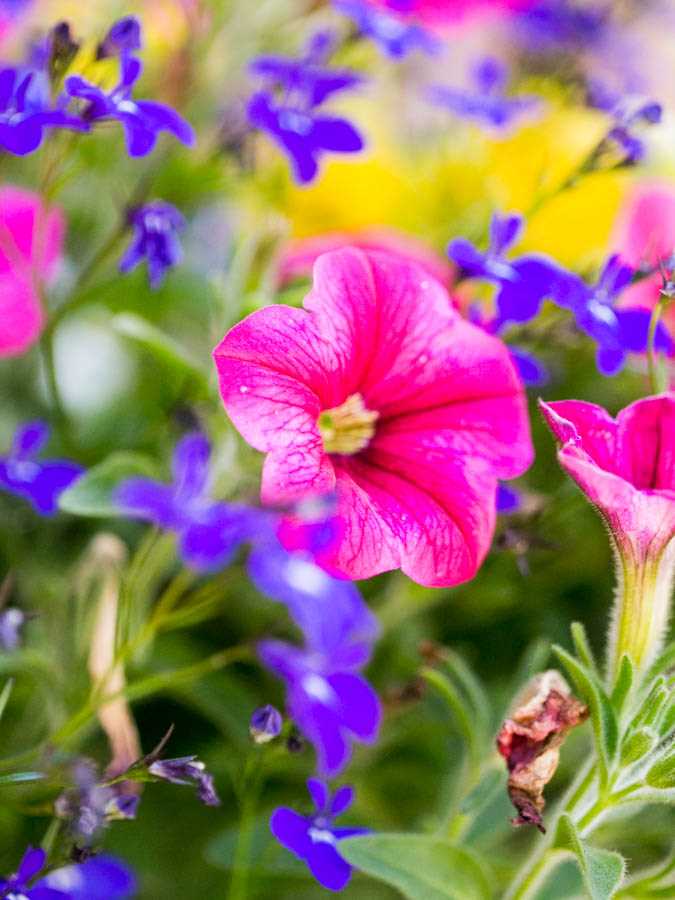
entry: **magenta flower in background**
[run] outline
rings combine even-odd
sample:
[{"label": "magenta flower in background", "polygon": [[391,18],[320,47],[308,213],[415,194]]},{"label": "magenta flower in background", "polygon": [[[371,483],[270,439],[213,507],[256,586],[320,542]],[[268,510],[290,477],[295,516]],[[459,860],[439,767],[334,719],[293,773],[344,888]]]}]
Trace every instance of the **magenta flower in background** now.
[{"label": "magenta flower in background", "polygon": [[166,131],[187,146],[192,146],[196,137],[189,123],[170,107],[154,101],[133,99],[132,90],[142,71],[142,63],[128,52],[121,55],[120,62],[120,82],[108,93],[79,75],[73,75],[66,78],[64,86],[67,97],[83,101],[82,121],[89,125],[105,121],[119,121],[124,129],[128,153],[133,157],[141,157],[150,153],[154,148],[160,133]]},{"label": "magenta flower in background", "polygon": [[44,323],[44,317],[38,291],[39,283],[49,281],[60,259],[65,227],[64,218],[59,208],[46,209],[39,195],[21,188],[7,185],[0,188],[0,357],[17,355],[26,351],[38,338]]},{"label": "magenta flower in background", "polygon": [[15,874],[6,879],[0,881],[0,898],[24,898],[28,900],[126,900],[136,893],[136,880],[130,870],[121,862],[111,856],[94,856],[81,863],[64,866],[38,878],[45,867],[47,856],[44,850],[28,847]]},{"label": "magenta flower in background", "polygon": [[163,201],[155,201],[129,210],[128,221],[134,230],[133,239],[119,263],[119,270],[123,273],[128,272],[145,260],[147,265],[150,288],[157,289],[161,284],[167,271],[179,264],[182,258],[182,250],[178,237],[178,231],[185,226],[185,219],[175,207]]},{"label": "magenta flower in background", "polygon": [[341,891],[351,879],[352,866],[339,854],[339,840],[368,833],[366,828],[336,828],[332,821],[347,810],[353,801],[353,789],[348,786],[341,787],[331,798],[326,785],[317,779],[311,779],[306,783],[315,808],[313,815],[303,816],[288,807],[280,807],[273,812],[270,821],[270,828],[275,838],[285,847],[306,863],[312,874],[323,887],[333,891]]},{"label": "magenta flower in background", "polygon": [[625,651],[639,668],[645,668],[659,650],[668,619],[675,558],[675,394],[669,393],[636,401],[613,418],[602,408],[590,403],[572,400],[540,404],[546,421],[560,445],[558,458],[563,468],[576,482],[607,523],[617,556],[620,583],[617,609],[611,637],[610,656],[615,673]]},{"label": "magenta flower in background", "polygon": [[538,0],[370,0],[375,6],[384,8],[406,19],[417,20],[431,26],[444,26],[480,16],[503,16],[533,6]]},{"label": "magenta flower in background", "polygon": [[343,533],[331,560],[336,570],[353,579],[364,578],[398,567],[419,583],[434,586],[455,584],[473,577],[488,550],[494,530],[496,479],[517,477],[528,467],[533,456],[523,387],[503,343],[460,318],[444,289],[416,265],[390,255],[348,249],[320,256],[314,268],[314,286],[301,309],[273,306],[257,311],[231,329],[214,352],[224,404],[236,427],[255,448],[268,454],[262,474],[262,498],[264,503],[289,503],[305,497],[335,492]]},{"label": "magenta flower in background", "polygon": [[16,430],[9,454],[0,457],[0,488],[26,499],[40,515],[49,516],[57,512],[59,495],[74,482],[84,471],[82,467],[68,460],[36,459],[49,438],[49,427],[45,422],[36,421],[21,426]]}]

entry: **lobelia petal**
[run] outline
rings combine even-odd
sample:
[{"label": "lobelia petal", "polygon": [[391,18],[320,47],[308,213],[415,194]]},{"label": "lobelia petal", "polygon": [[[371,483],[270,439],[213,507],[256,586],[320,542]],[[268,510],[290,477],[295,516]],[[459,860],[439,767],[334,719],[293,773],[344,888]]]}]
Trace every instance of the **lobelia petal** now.
[{"label": "lobelia petal", "polygon": [[50,515],[57,512],[59,495],[74,482],[84,471],[82,467],[74,463],[63,461],[50,461],[45,463],[39,463],[39,472],[31,485],[26,487],[25,494],[31,501],[36,510],[44,515]]},{"label": "lobelia petal", "polygon": [[375,692],[364,678],[356,674],[341,672],[328,676],[327,680],[341,701],[341,717],[344,725],[363,742],[370,743],[375,740],[378,732],[381,718],[381,712],[379,700]]},{"label": "lobelia petal", "polygon": [[364,145],[363,139],[357,130],[346,120],[334,117],[316,117],[313,124],[312,139],[319,148],[345,153],[350,152],[357,152],[363,149]]},{"label": "lobelia petal", "polygon": [[350,880],[352,869],[348,862],[342,858],[334,846],[330,843],[321,841],[314,843],[306,861],[311,872],[321,885],[331,891],[338,892],[342,890]]},{"label": "lobelia petal", "polygon": [[113,497],[115,503],[121,511],[128,515],[150,521],[163,528],[173,528],[181,520],[180,511],[176,509],[173,487],[149,479],[137,478],[129,478],[121,483],[116,490]]},{"label": "lobelia petal", "polygon": [[198,498],[208,490],[210,481],[209,470],[209,463],[211,452],[210,444],[205,435],[200,432],[193,432],[181,438],[174,450],[172,461],[172,471],[177,503],[184,503]]},{"label": "lobelia petal", "polygon": [[307,780],[307,788],[317,812],[323,812],[328,810],[329,792],[328,788],[325,782],[315,778],[311,778]]},{"label": "lobelia petal", "polygon": [[142,157],[147,155],[153,150],[157,140],[157,135],[139,116],[132,114],[123,114],[118,117],[124,126],[125,138],[128,152],[131,157]]},{"label": "lobelia petal", "polygon": [[135,103],[142,117],[151,124],[153,129],[168,131],[186,146],[192,146],[195,141],[195,134],[190,124],[172,108],[157,102],[145,100],[139,100]]},{"label": "lobelia petal", "polygon": [[17,429],[13,438],[11,456],[19,458],[31,457],[39,453],[49,439],[50,429],[48,423],[38,420],[26,423]]},{"label": "lobelia petal", "polygon": [[308,836],[309,822],[305,817],[301,816],[290,808],[282,807],[274,811],[270,820],[270,828],[274,836],[282,845],[302,859],[306,858],[311,849],[311,841]]},{"label": "lobelia petal", "polygon": [[347,810],[352,805],[354,798],[354,790],[350,785],[345,785],[338,789],[332,799],[330,807],[330,813],[332,817],[337,817]]}]

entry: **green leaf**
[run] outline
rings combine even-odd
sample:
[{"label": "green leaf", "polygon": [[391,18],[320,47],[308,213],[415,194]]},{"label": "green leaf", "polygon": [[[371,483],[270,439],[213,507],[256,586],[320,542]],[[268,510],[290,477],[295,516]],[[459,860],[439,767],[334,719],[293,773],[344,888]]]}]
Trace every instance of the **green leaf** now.
[{"label": "green leaf", "polygon": [[562,648],[554,645],[553,650],[565,667],[577,688],[589,705],[594,736],[598,753],[599,771],[602,784],[607,784],[610,767],[617,753],[619,734],[617,719],[610,701],[598,679],[593,675],[579,662]]},{"label": "green leaf", "polygon": [[569,847],[576,857],[588,896],[594,900],[610,900],[623,882],[626,869],[625,861],[618,853],[592,847],[582,840],[569,814],[563,814],[558,824],[556,845]]},{"label": "green leaf", "polygon": [[60,495],[59,505],[62,510],[76,515],[98,517],[111,517],[119,515],[119,510],[113,501],[112,495],[121,482],[130,477],[157,477],[156,468],[152,460],[139,454],[120,452],[112,455],[96,466],[90,469],[69,488]]},{"label": "green leaf", "polygon": [[477,720],[483,729],[487,730],[489,722],[490,701],[479,680],[459,654],[445,647],[444,652],[444,665],[448,672],[457,682],[462,689],[473,710]]},{"label": "green leaf", "polygon": [[634,675],[634,670],[632,662],[627,655],[623,655],[621,661],[618,674],[616,680],[611,696],[611,701],[617,713],[620,713],[633,685]]},{"label": "green leaf", "polygon": [[133,313],[125,312],[114,316],[111,321],[113,329],[122,336],[136,343],[149,352],[157,359],[171,369],[173,374],[180,374],[195,380],[203,391],[208,395],[208,377],[196,361],[191,359],[184,349],[172,338],[140,316]]},{"label": "green leaf", "polygon": [[6,785],[31,782],[44,779],[46,777],[43,773],[32,771],[25,772],[21,772],[0,776],[0,785]]},{"label": "green leaf", "polygon": [[621,762],[623,766],[629,765],[644,757],[654,746],[658,737],[651,729],[643,728],[635,731],[628,735],[622,744],[621,751]]},{"label": "green leaf", "polygon": [[476,786],[463,800],[460,809],[460,813],[464,815],[471,814],[475,814],[485,807],[495,795],[502,786],[504,781],[504,773],[502,769],[492,768],[486,772],[486,773]]},{"label": "green leaf", "polygon": [[652,787],[664,790],[675,788],[675,752],[660,760],[649,769],[646,776],[646,783]]},{"label": "green leaf", "polygon": [[420,674],[427,682],[437,689],[452,711],[454,715],[458,729],[467,743],[470,758],[475,765],[479,763],[481,751],[479,729],[476,728],[475,712],[468,703],[466,698],[444,674],[435,669],[425,667]]},{"label": "green leaf", "polygon": [[592,674],[597,675],[597,667],[594,656],[587,637],[585,629],[582,623],[578,622],[574,622],[571,626],[571,632],[574,645],[577,655],[581,661],[589,670]]},{"label": "green leaf", "polygon": [[0,720],[3,715],[11,694],[13,687],[14,683],[14,679],[8,679],[0,693]]},{"label": "green leaf", "polygon": [[492,895],[490,883],[475,855],[466,850],[432,837],[421,835],[383,833],[369,836],[348,838],[340,842],[340,854],[360,870],[397,888],[410,900],[484,900]]},{"label": "green leaf", "polygon": [[660,674],[669,671],[675,667],[675,641],[672,641],[662,652],[649,669],[645,680],[648,681]]}]

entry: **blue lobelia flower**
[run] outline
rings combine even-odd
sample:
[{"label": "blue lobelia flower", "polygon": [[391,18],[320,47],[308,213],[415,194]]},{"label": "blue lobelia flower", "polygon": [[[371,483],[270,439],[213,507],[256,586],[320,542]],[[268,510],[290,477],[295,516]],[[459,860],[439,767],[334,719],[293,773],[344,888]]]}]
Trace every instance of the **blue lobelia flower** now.
[{"label": "blue lobelia flower", "polygon": [[471,120],[497,131],[504,131],[523,118],[538,114],[543,107],[541,99],[534,96],[511,96],[506,93],[508,78],[508,70],[503,64],[494,58],[489,57],[480,61],[471,71],[469,87],[465,89],[455,88],[439,85],[432,86],[428,92],[428,99],[436,105],[448,110],[457,116]]},{"label": "blue lobelia flower", "polygon": [[48,79],[45,72],[37,68],[20,66],[0,68],[0,147],[12,154],[21,156],[29,154],[36,150],[42,142],[45,128],[67,128],[86,132],[90,126],[79,118],[69,114],[63,109],[54,107],[51,101]]},{"label": "blue lobelia flower", "polygon": [[106,35],[97,48],[97,59],[101,59],[131,54],[141,49],[142,44],[141,27],[139,20],[134,16],[125,16],[113,24]]},{"label": "blue lobelia flower", "polygon": [[293,620],[303,633],[305,645],[301,648],[278,640],[262,641],[257,648],[263,663],[286,682],[288,711],[300,729],[317,750],[319,771],[324,775],[334,775],[341,771],[350,759],[352,741],[374,742],[379,727],[380,709],[378,697],[359,671],[368,661],[378,630],[376,621],[353,584],[330,576],[314,563],[296,553],[290,554],[280,546],[276,551],[270,545],[254,549],[249,562],[249,571],[256,586],[273,598],[285,603]]},{"label": "blue lobelia flower", "polygon": [[610,24],[610,6],[585,6],[569,0],[538,0],[538,2],[515,14],[510,19],[510,23],[514,29],[516,40],[527,48],[529,52],[540,54],[566,50],[572,51],[597,45],[607,37]]},{"label": "blue lobelia flower", "polygon": [[511,514],[516,512],[521,508],[522,502],[522,496],[520,492],[503,483],[499,483],[497,488],[496,503],[497,513],[504,515]]},{"label": "blue lobelia flower", "polygon": [[85,104],[81,119],[88,124],[106,121],[119,121],[124,128],[128,152],[131,157],[145,156],[152,151],[161,132],[166,131],[172,134],[185,145],[190,146],[194,143],[194,133],[188,122],[168,106],[154,101],[132,99],[132,90],[142,71],[142,65],[140,61],[128,53],[123,53],[120,59],[121,74],[119,83],[107,93],[81,76],[75,75],[68,77],[65,82],[66,97],[80,100]]},{"label": "blue lobelia flower", "polygon": [[40,460],[36,458],[48,440],[50,427],[42,421],[34,421],[21,426],[16,430],[10,453],[0,457],[0,487],[25,499],[42,515],[48,516],[57,512],[59,495],[67,488],[82,474],[83,468],[74,462],[63,460]]},{"label": "blue lobelia flower", "polygon": [[569,275],[551,259],[541,254],[528,254],[508,261],[504,254],[518,238],[522,229],[523,217],[516,215],[501,216],[494,213],[490,226],[490,243],[487,251],[483,253],[466,239],[455,239],[449,245],[448,254],[466,276],[484,279],[494,283],[499,287],[496,298],[497,318],[492,327],[496,333],[508,322],[524,323],[536,317],[544,299],[561,293],[560,283],[566,281]]},{"label": "blue lobelia flower", "polygon": [[207,570],[222,567],[229,561],[241,543],[250,537],[257,528],[257,520],[262,514],[243,506],[213,501],[210,496],[210,444],[203,434],[196,432],[187,435],[177,444],[173,456],[173,483],[167,484],[144,478],[131,478],[122,482],[115,491],[114,500],[121,513],[152,522],[159,527],[175,532],[179,539],[181,556],[186,564],[198,570]]},{"label": "blue lobelia flower", "polygon": [[348,786],[341,787],[331,799],[326,784],[316,779],[311,779],[306,783],[315,808],[312,815],[304,816],[287,807],[276,808],[270,819],[270,828],[277,841],[305,862],[312,874],[323,887],[333,891],[341,891],[351,879],[352,866],[339,854],[339,843],[342,839],[368,833],[368,829],[356,828],[339,828],[334,826],[333,820],[347,810],[353,801],[353,789]]},{"label": "blue lobelia flower", "polygon": [[661,123],[663,108],[658,102],[636,94],[621,94],[613,91],[598,81],[592,81],[588,87],[588,104],[607,113],[615,120],[606,137],[606,141],[613,143],[625,154],[624,163],[631,164],[637,163],[645,156],[646,148],[643,140],[635,131],[641,126]]},{"label": "blue lobelia flower", "polygon": [[325,151],[351,153],[360,151],[364,145],[361,135],[348,120],[319,112],[319,108],[331,95],[362,83],[361,77],[351,72],[325,68],[325,60],[331,48],[331,38],[322,32],[312,39],[304,56],[298,59],[270,56],[258,57],[250,66],[252,73],[267,80],[267,88],[253,94],[248,103],[247,110],[248,121],[254,127],[265,131],[289,157],[296,180],[300,183],[308,183],[314,179],[318,171],[318,161]]},{"label": "blue lobelia flower", "polygon": [[333,6],[339,12],[352,19],[361,34],[372,39],[377,46],[390,58],[400,59],[416,50],[432,55],[438,52],[442,46],[440,41],[426,29],[416,23],[406,22],[387,12],[374,7],[366,0],[333,0]]},{"label": "blue lobelia flower", "polygon": [[15,874],[6,879],[0,881],[0,899],[5,900],[70,900],[125,900],[136,893],[136,883],[133,874],[123,863],[110,856],[92,857],[81,863],[64,866],[53,870],[42,877],[38,877],[45,867],[46,855],[45,850],[28,847]]},{"label": "blue lobelia flower", "polygon": [[202,803],[209,806],[219,806],[221,802],[216,792],[212,775],[206,771],[205,764],[193,755],[180,758],[155,760],[148,766],[148,773],[158,779],[181,785],[195,784],[197,788],[197,794]]},{"label": "blue lobelia flower", "polygon": [[177,233],[185,224],[185,220],[181,213],[172,205],[162,201],[155,201],[141,206],[130,209],[127,218],[134,231],[133,239],[119,263],[119,272],[126,273],[146,259],[150,288],[155,289],[161,285],[167,270],[179,264],[182,258],[182,250]]},{"label": "blue lobelia flower", "polygon": [[[593,285],[588,285],[575,275],[569,274],[567,282],[560,282],[560,293],[554,299],[558,304],[571,310],[580,329],[598,344],[597,363],[600,373],[609,376],[617,374],[623,366],[628,352],[646,352],[651,311],[647,309],[618,309],[614,307],[621,293],[632,282],[633,270],[621,262],[619,255],[615,254],[608,259],[600,274],[598,281]],[[655,337],[655,349],[670,354],[675,353],[675,347],[665,327],[659,323]]]}]

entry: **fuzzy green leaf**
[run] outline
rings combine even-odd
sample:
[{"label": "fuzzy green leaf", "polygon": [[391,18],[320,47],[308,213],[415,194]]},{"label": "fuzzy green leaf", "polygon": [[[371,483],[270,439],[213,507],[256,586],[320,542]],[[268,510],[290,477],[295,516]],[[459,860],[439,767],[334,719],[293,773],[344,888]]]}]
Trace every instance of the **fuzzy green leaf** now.
[{"label": "fuzzy green leaf", "polygon": [[653,730],[646,728],[642,728],[629,734],[623,742],[621,749],[621,762],[623,766],[629,765],[644,757],[654,746],[658,737]]},{"label": "fuzzy green leaf", "polygon": [[589,706],[594,736],[598,753],[598,758],[601,781],[606,784],[610,767],[617,753],[619,734],[617,718],[611,703],[597,677],[592,674],[577,660],[562,648],[555,646],[553,649]]},{"label": "fuzzy green leaf", "polygon": [[345,839],[340,842],[340,854],[360,870],[399,889],[409,900],[485,900],[491,896],[490,883],[476,856],[465,849],[453,846],[443,840],[421,835],[383,833]]},{"label": "fuzzy green leaf", "polygon": [[616,680],[611,696],[612,704],[617,712],[620,713],[633,685],[634,675],[634,668],[631,660],[627,655],[623,655],[621,661],[618,674]]},{"label": "fuzzy green leaf", "polygon": [[582,623],[578,622],[574,622],[571,626],[571,632],[574,645],[577,655],[581,661],[588,669],[592,674],[597,675],[597,667],[593,653],[589,644],[585,629]]},{"label": "fuzzy green leaf", "polygon": [[69,488],[60,495],[59,505],[62,510],[76,515],[98,517],[111,517],[119,515],[119,510],[113,501],[113,493],[123,480],[133,477],[156,477],[156,469],[152,460],[139,454],[120,452],[112,455],[96,466],[90,469]]},{"label": "fuzzy green leaf", "polygon": [[422,677],[439,692],[450,708],[453,714],[458,728],[467,744],[469,755],[474,764],[478,764],[481,752],[480,731],[480,726],[477,722],[475,713],[464,694],[442,673],[435,669],[425,667],[421,672]]},{"label": "fuzzy green leaf", "polygon": [[625,875],[626,867],[624,859],[617,853],[607,850],[594,848],[581,839],[575,825],[569,815],[564,814],[559,821],[556,842],[560,846],[566,846],[573,852],[577,860],[588,896],[593,900],[610,900],[621,885]]},{"label": "fuzzy green leaf", "polygon": [[663,790],[671,789],[675,788],[675,752],[660,760],[649,769],[646,776],[646,783],[652,787]]}]

